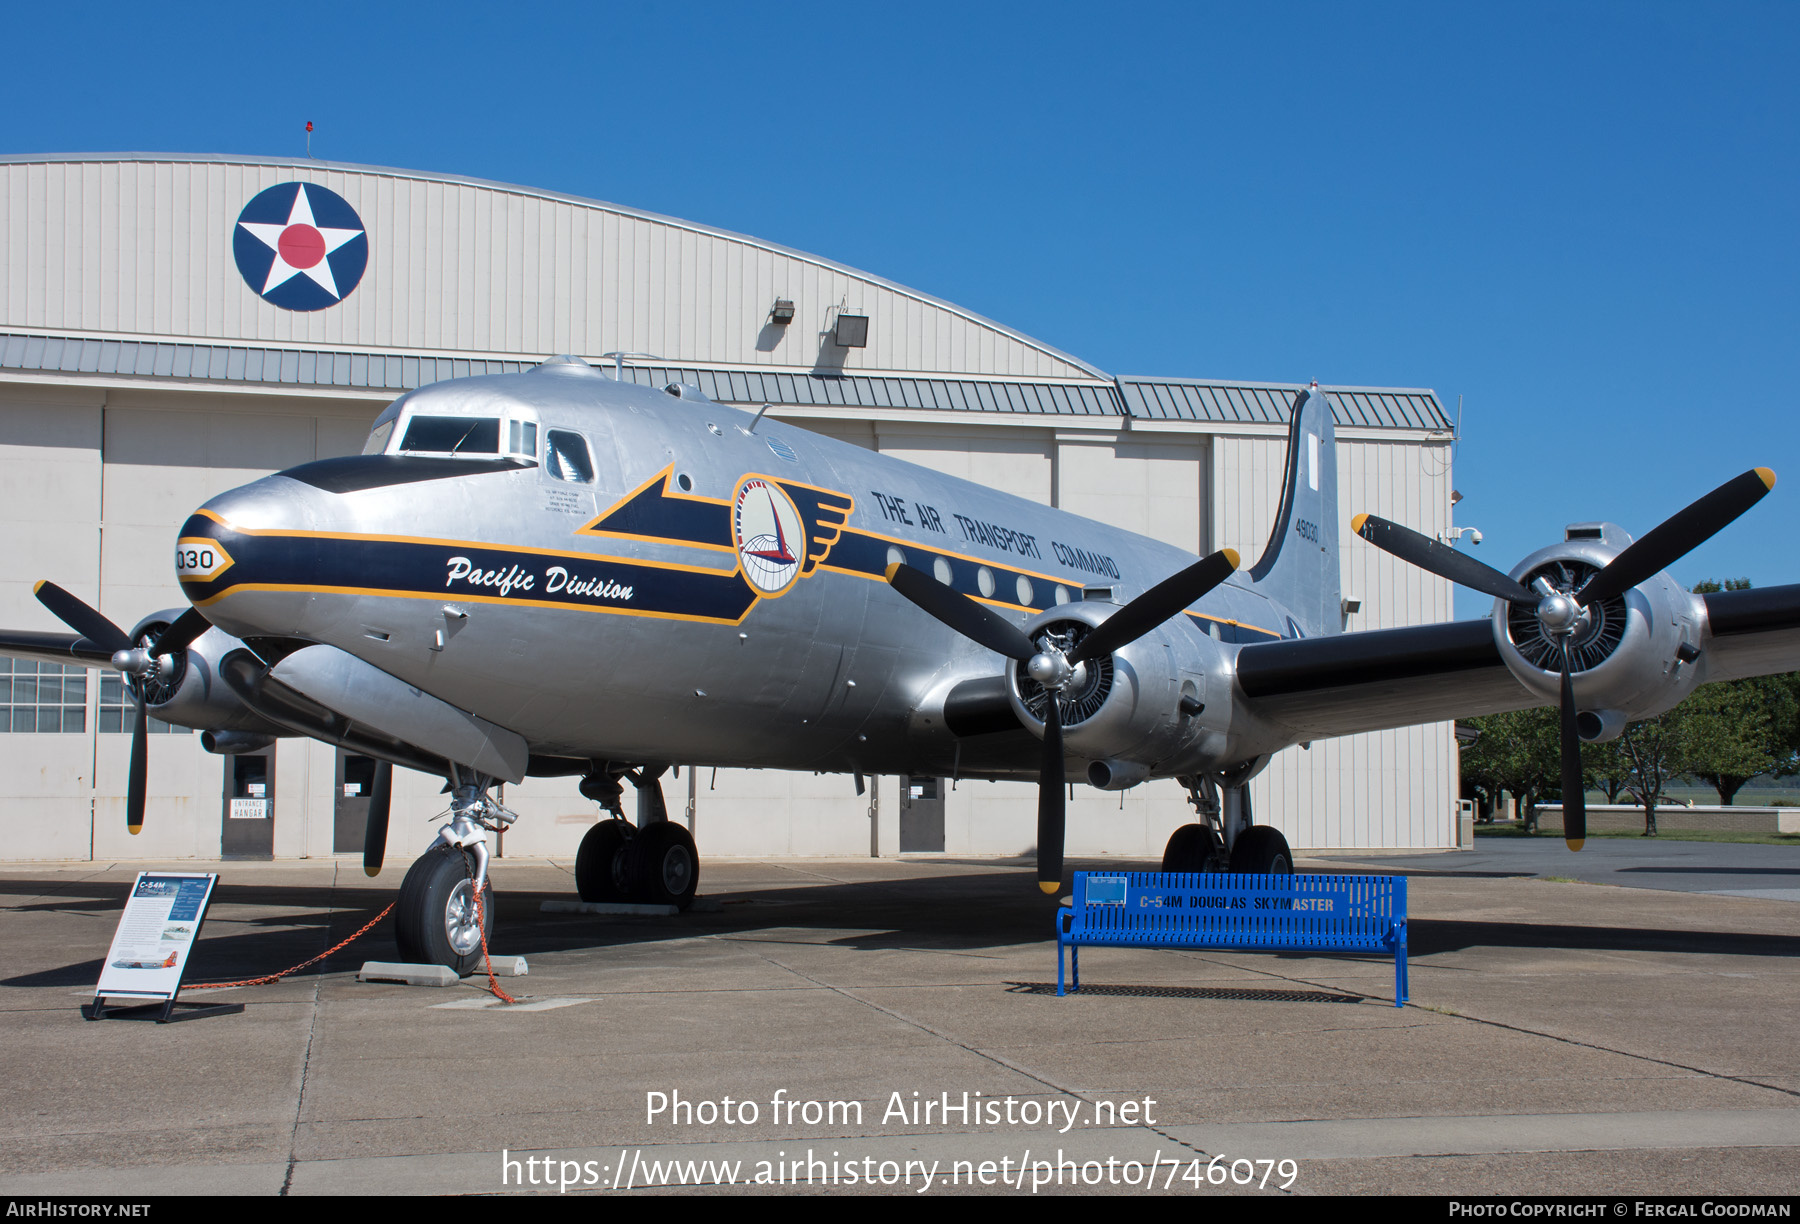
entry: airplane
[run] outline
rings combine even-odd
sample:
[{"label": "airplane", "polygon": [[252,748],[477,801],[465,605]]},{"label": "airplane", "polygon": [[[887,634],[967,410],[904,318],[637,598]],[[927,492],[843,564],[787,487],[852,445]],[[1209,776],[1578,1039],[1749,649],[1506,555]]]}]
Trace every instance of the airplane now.
[{"label": "airplane", "polygon": [[[575,878],[583,899],[691,903],[700,867],[691,834],[667,816],[659,778],[673,764],[875,773],[1038,781],[1038,883],[1050,895],[1062,889],[1065,791],[1071,772],[1104,791],[1177,778],[1197,813],[1168,840],[1164,870],[1291,873],[1293,854],[1279,829],[1253,820],[1247,784],[1279,750],[1314,739],[1542,705],[1559,707],[1566,838],[1578,850],[1586,834],[1578,746],[1672,707],[1701,682],[1800,668],[1800,586],[1690,595],[1664,569],[1757,503],[1775,484],[1767,468],[1743,473],[1636,540],[1614,523],[1578,523],[1504,574],[1404,527],[1364,513],[1351,526],[1368,544],[1497,599],[1490,619],[1361,632],[1343,631],[1333,406],[1315,384],[1294,396],[1281,506],[1263,554],[1247,571],[1229,548],[1198,559],[1178,548],[711,401],[694,388],[623,383],[575,357],[556,357],[525,372],[443,381],[401,395],[376,418],[362,454],[306,463],[210,499],[179,530],[174,567],[190,607],[146,616],[130,633],[50,581],[36,595],[73,633],[0,631],[0,652],[121,671],[137,699],[126,807],[132,833],[144,822],[146,715],[198,729],[213,753],[256,751],[281,736],[309,736],[378,759],[363,856],[369,875],[382,867],[395,765],[445,778],[451,813],[401,884],[395,931],[403,958],[473,972],[493,925],[487,839],[516,818],[492,793],[497,783],[564,774],[607,813],[581,840]],[[636,790],[636,823],[624,819],[624,784]]]}]

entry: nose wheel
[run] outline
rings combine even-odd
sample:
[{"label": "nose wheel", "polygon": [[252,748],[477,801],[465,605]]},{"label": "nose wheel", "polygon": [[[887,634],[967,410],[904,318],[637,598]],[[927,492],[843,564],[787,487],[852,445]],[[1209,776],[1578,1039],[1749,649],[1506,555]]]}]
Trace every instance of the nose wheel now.
[{"label": "nose wheel", "polygon": [[441,843],[435,845],[412,864],[402,884],[396,908],[396,939],[404,963],[446,965],[462,976],[475,972],[481,962],[484,933],[491,941],[494,918],[494,900],[491,882],[483,881],[478,920],[474,881],[475,869],[464,850]]}]

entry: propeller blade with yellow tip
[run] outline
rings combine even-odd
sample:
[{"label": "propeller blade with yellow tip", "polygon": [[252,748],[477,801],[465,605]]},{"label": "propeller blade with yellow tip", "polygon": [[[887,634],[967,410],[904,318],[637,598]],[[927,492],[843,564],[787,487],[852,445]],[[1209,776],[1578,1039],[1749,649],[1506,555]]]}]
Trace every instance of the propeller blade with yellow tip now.
[{"label": "propeller blade with yellow tip", "polygon": [[1777,477],[1769,468],[1756,468],[1732,479],[1678,512],[1630,545],[1587,582],[1576,597],[1584,607],[1616,596],[1672,565],[1751,508],[1773,488]]},{"label": "propeller blade with yellow tip", "polygon": [[1128,644],[1184,610],[1227,579],[1239,567],[1239,556],[1233,549],[1223,549],[1202,559],[1133,599],[1080,642],[1067,658],[1073,664],[1107,655]]},{"label": "propeller blade with yellow tip", "polygon": [[1572,852],[1581,850],[1585,842],[1585,783],[1580,755],[1580,744],[1568,640],[1562,642],[1562,658],[1559,712],[1559,724],[1564,835],[1567,846]]}]

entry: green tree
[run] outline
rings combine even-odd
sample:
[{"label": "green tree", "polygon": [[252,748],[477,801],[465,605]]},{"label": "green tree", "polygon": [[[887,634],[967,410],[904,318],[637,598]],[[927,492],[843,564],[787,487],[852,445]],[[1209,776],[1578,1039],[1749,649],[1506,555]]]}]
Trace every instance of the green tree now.
[{"label": "green tree", "polygon": [[1607,804],[1617,804],[1620,796],[1630,784],[1632,779],[1631,761],[1619,739],[1601,742],[1582,742],[1581,749],[1584,778],[1588,785],[1604,792]]},{"label": "green tree", "polygon": [[1786,676],[1756,677],[1703,685],[1681,704],[1680,714],[1685,723],[1686,754],[1683,771],[1714,786],[1722,805],[1732,805],[1736,792],[1754,776],[1783,772],[1793,764],[1793,726],[1797,712],[1795,688]]},{"label": "green tree", "polygon": [[1559,744],[1556,710],[1533,709],[1506,712],[1464,720],[1481,733],[1478,739],[1462,748],[1461,765],[1463,780],[1495,797],[1501,789],[1510,792],[1518,802],[1527,828],[1536,829],[1536,802],[1557,785],[1559,774]]},{"label": "green tree", "polygon": [[1681,706],[1655,718],[1644,720],[1627,728],[1619,742],[1630,767],[1630,787],[1645,810],[1645,828],[1643,836],[1657,837],[1656,811],[1668,783],[1677,775],[1687,772],[1689,740]]}]

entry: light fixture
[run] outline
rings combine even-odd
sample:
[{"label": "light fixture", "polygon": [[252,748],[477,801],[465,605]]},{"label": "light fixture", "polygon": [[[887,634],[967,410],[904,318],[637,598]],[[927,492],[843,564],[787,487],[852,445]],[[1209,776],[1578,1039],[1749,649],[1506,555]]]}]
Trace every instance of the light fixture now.
[{"label": "light fixture", "polygon": [[779,326],[785,326],[792,322],[795,315],[795,308],[792,300],[777,298],[769,313],[770,322]]},{"label": "light fixture", "polygon": [[838,314],[834,331],[834,342],[840,347],[867,347],[868,326],[869,320],[867,315]]}]

